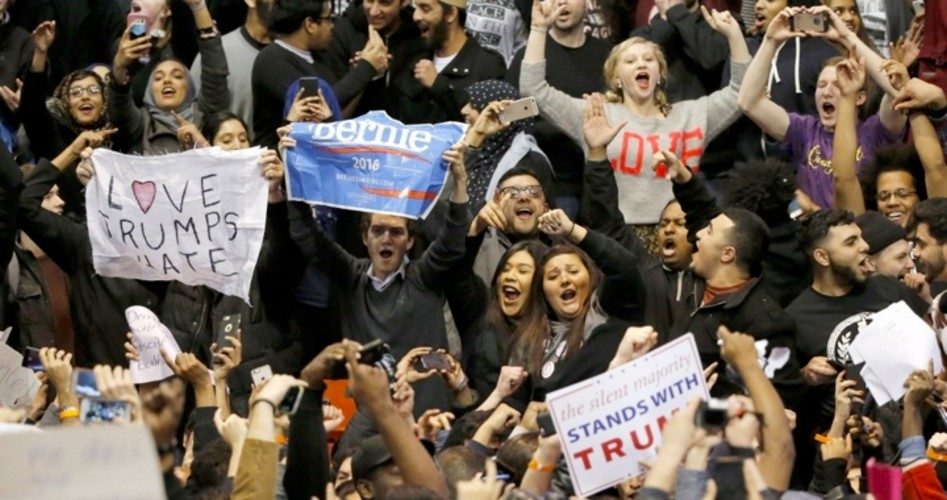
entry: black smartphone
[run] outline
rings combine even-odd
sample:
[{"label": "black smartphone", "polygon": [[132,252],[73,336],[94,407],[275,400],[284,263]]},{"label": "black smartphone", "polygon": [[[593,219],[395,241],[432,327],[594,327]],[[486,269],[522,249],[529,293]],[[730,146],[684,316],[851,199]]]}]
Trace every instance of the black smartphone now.
[{"label": "black smartphone", "polygon": [[319,97],[319,79],[315,77],[302,77],[299,79],[300,83],[300,87],[303,91],[302,98],[311,97]]},{"label": "black smartphone", "polygon": [[39,349],[32,347],[26,347],[25,350],[22,366],[29,368],[36,373],[44,370],[44,368],[39,355]]},{"label": "black smartphone", "polygon": [[700,427],[707,429],[716,430],[722,429],[726,424],[728,419],[729,402],[724,399],[711,398],[706,401],[702,401],[695,416],[695,424]]},{"label": "black smartphone", "polygon": [[277,410],[281,413],[287,415],[294,415],[300,404],[303,394],[303,387],[292,387],[287,393],[278,405]]},{"label": "black smartphone", "polygon": [[131,28],[129,32],[129,36],[133,40],[140,38],[147,35],[149,31],[149,18],[146,14],[136,13],[129,13],[127,17],[127,23]]},{"label": "black smartphone", "polygon": [[440,352],[431,352],[417,357],[415,363],[416,369],[421,372],[427,372],[431,370],[444,370],[449,371],[451,367],[447,354]]},{"label": "black smartphone", "polygon": [[360,350],[360,355],[359,362],[363,364],[375,365],[377,363],[382,360],[383,356],[389,352],[390,350],[389,346],[380,339],[376,339],[363,345]]},{"label": "black smartphone", "polygon": [[553,435],[557,433],[551,415],[548,411],[540,411],[537,416],[537,423],[539,430],[541,436],[545,437]]},{"label": "black smartphone", "polygon": [[218,326],[218,330],[216,336],[215,341],[218,351],[226,347],[233,347],[233,345],[228,337],[236,337],[240,328],[241,320],[241,314],[238,313],[224,316],[221,322]]}]

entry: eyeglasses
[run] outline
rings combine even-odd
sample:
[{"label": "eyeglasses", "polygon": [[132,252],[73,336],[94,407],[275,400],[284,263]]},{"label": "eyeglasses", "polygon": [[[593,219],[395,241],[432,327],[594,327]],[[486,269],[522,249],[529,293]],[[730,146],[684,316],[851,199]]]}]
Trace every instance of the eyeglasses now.
[{"label": "eyeglasses", "polygon": [[90,95],[97,95],[101,93],[101,86],[94,84],[86,87],[72,87],[68,89],[68,95],[71,97],[79,97],[86,93]]},{"label": "eyeglasses", "polygon": [[877,194],[877,199],[882,202],[886,202],[890,199],[892,195],[899,199],[905,199],[912,196],[914,196],[918,193],[914,190],[911,190],[903,188],[899,188],[893,192],[886,191],[882,191]]},{"label": "eyeglasses", "polygon": [[392,238],[400,238],[407,235],[407,229],[403,227],[394,227],[377,225],[373,225],[368,229],[371,236],[375,238],[382,238],[387,233]]},{"label": "eyeglasses", "polygon": [[539,198],[543,193],[542,187],[538,185],[532,185],[530,186],[511,186],[503,188],[498,192],[503,196],[509,195],[513,198],[518,198],[524,195],[528,196],[530,198]]}]

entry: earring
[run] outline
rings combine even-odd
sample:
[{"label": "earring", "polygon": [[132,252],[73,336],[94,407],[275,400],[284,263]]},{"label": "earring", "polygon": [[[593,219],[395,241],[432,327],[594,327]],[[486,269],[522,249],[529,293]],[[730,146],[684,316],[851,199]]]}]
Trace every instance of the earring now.
[{"label": "earring", "polygon": [[620,80],[619,79],[616,86],[617,90],[621,91],[622,89],[622,85]]}]

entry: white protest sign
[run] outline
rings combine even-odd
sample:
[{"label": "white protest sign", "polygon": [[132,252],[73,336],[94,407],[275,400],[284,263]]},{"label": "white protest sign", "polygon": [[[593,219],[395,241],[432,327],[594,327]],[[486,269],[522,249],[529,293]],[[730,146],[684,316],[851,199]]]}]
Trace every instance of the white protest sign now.
[{"label": "white protest sign", "polygon": [[132,343],[139,352],[138,360],[130,362],[130,375],[133,383],[138,384],[162,380],[175,374],[164,360],[161,354],[161,349],[165,350],[171,359],[175,358],[181,351],[171,332],[158,318],[151,310],[141,306],[132,306],[126,309],[125,313],[133,338]]},{"label": "white protest sign", "polygon": [[33,398],[40,387],[40,383],[31,369],[22,366],[23,355],[5,343],[0,343],[0,404],[10,407],[28,409],[32,403]]},{"label": "white protest sign", "polygon": [[202,148],[180,153],[157,156],[129,156],[102,149],[93,152],[92,160],[96,173],[86,189],[87,218],[95,271],[104,276],[157,281],[176,280],[191,286],[204,285],[227,295],[248,299],[250,285],[264,235],[267,206],[267,183],[260,173],[258,148],[227,152],[214,148]]},{"label": "white protest sign", "polygon": [[865,367],[862,372],[866,385],[879,405],[901,398],[904,394],[904,382],[914,370],[927,370],[932,360],[935,373],[940,373],[943,368],[940,351],[935,332],[901,300],[872,315],[870,324],[864,327],[849,347],[849,355],[855,363],[865,362]]},{"label": "white protest sign", "polygon": [[702,373],[702,368],[693,335],[688,334],[652,351],[640,358],[595,377],[550,393],[546,400],[561,442],[575,492],[580,496],[587,496],[641,473],[640,460],[654,457],[661,440],[661,430],[669,417],[697,396],[707,400],[709,395]]},{"label": "white protest sign", "polygon": [[37,433],[23,433],[3,436],[5,453],[0,454],[0,498],[28,498],[32,500],[71,498],[96,500],[125,499],[157,500],[166,498],[154,442],[147,427],[140,425],[105,425],[101,426],[66,427]]}]

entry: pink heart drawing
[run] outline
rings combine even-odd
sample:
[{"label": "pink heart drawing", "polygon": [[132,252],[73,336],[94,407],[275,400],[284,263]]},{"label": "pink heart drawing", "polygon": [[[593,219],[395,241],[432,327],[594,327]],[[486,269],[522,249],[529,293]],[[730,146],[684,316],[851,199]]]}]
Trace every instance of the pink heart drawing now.
[{"label": "pink heart drawing", "polygon": [[152,181],[147,181],[143,182],[137,181],[133,181],[132,188],[134,195],[143,213],[147,213],[151,207],[154,201],[156,193],[156,184]]}]

